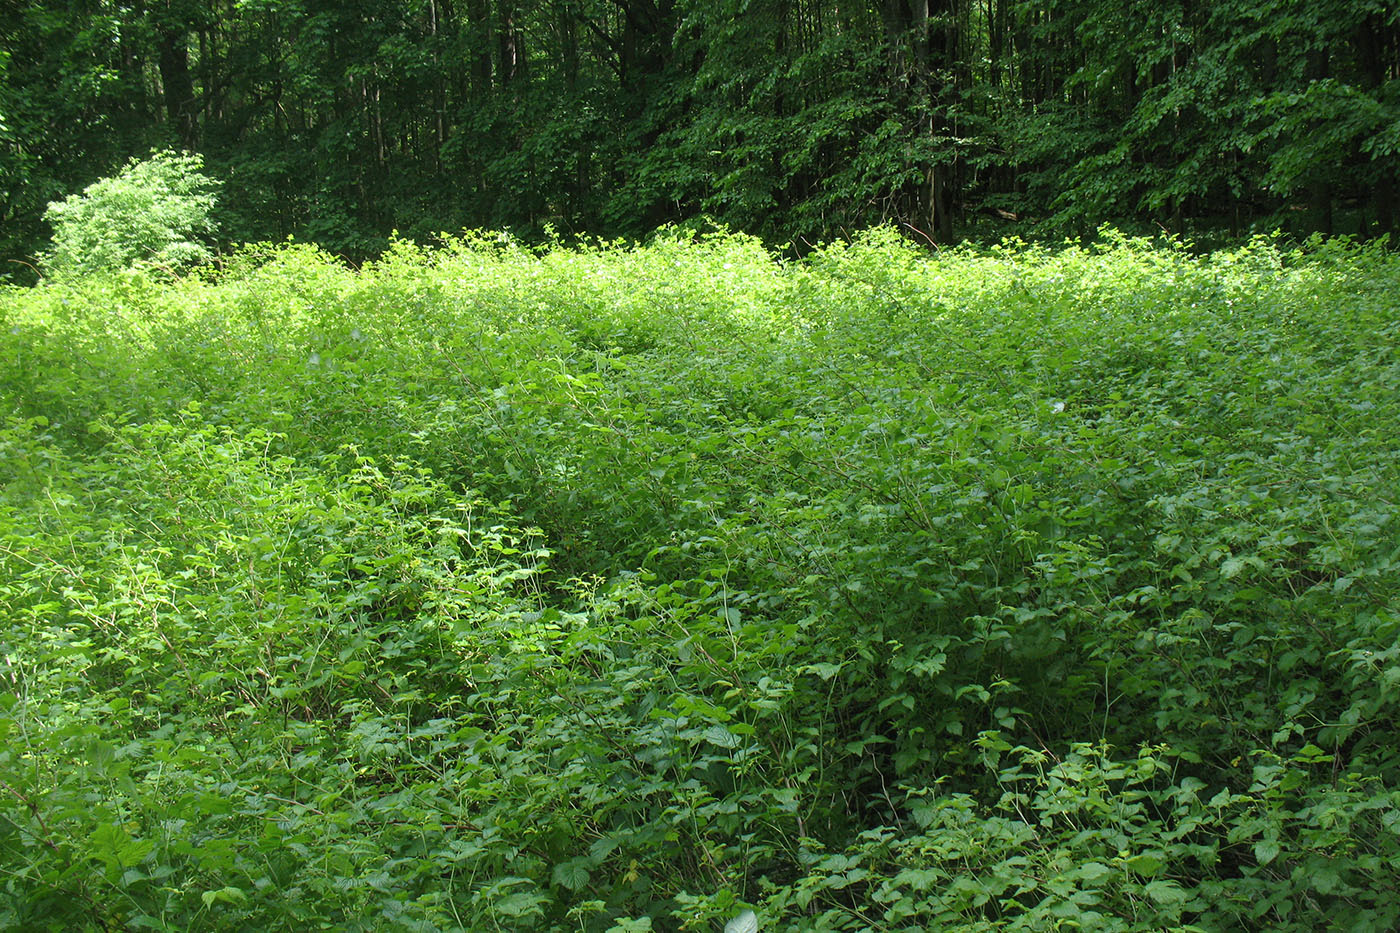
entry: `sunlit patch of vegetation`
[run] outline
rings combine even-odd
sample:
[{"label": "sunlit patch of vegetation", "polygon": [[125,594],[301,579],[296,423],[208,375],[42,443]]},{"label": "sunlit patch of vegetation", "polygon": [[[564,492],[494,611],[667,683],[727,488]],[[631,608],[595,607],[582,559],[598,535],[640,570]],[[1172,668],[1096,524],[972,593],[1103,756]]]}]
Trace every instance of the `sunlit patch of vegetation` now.
[{"label": "sunlit patch of vegetation", "polygon": [[785,264],[745,237],[660,236],[651,244],[527,250],[492,234],[395,249],[356,272],[307,247],[251,248],[203,277],[158,281],[136,271],[0,292],[0,923],[10,929],[584,930],[1394,929],[1400,868],[1400,523],[1400,266],[1392,254],[1333,242],[1291,251],[1267,240],[1211,256],[1108,234],[1100,246],[916,252],[882,231]]}]

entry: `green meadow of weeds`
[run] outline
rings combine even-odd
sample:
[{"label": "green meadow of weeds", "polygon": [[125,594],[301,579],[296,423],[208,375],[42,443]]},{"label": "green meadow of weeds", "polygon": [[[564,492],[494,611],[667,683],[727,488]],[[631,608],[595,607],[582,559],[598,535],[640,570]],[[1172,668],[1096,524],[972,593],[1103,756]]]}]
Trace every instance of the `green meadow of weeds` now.
[{"label": "green meadow of weeds", "polygon": [[205,279],[94,278],[0,295],[0,927],[19,930],[705,930],[796,930],[1393,930],[1400,921],[1400,356],[1400,260],[1340,243],[1286,251],[1270,240],[1207,256],[1112,236],[1099,248],[1005,247],[927,257],[875,232],[787,265],[739,236],[530,252],[491,235],[393,251],[355,272],[304,246],[248,250]]}]

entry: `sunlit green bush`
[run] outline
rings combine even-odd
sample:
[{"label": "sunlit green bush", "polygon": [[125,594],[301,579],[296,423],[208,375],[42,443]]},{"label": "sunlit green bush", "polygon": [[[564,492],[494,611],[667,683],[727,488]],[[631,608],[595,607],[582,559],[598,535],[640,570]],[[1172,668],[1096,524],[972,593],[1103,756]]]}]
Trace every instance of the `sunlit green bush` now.
[{"label": "sunlit green bush", "polygon": [[202,159],[197,155],[161,151],[144,160],[133,159],[114,176],[100,180],[61,201],[50,203],[44,217],[53,230],[52,246],[39,257],[46,278],[69,279],[93,273],[140,269],[173,276],[213,257],[208,243],[216,228],[213,216],[218,184],[202,172]]}]

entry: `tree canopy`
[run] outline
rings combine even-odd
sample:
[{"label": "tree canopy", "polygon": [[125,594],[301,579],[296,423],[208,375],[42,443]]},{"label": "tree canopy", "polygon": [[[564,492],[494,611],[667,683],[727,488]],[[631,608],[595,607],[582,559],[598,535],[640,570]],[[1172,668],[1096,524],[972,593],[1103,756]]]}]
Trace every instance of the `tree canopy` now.
[{"label": "tree canopy", "polygon": [[480,226],[628,235],[701,216],[779,241],[819,241],[871,223],[891,222],[938,242],[1020,222],[1059,233],[1089,231],[1103,221],[1180,231],[1206,227],[1242,234],[1252,227],[1371,234],[1394,229],[1400,121],[1400,11],[1384,0],[1226,2],[1054,0],[554,0],[85,0],[6,5],[0,26],[0,253],[22,260],[44,241],[43,208],[157,147],[198,151],[228,186],[221,224],[231,241],[303,236],[350,257],[375,253],[395,229],[412,236]]}]

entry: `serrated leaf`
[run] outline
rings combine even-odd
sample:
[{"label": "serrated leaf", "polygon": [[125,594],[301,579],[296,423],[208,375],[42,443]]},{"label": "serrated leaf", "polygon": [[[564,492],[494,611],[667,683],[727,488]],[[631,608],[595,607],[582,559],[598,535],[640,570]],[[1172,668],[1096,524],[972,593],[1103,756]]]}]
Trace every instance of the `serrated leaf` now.
[{"label": "serrated leaf", "polygon": [[1277,840],[1266,839],[1256,843],[1254,847],[1254,853],[1258,864],[1262,866],[1271,863],[1279,854],[1281,848]]},{"label": "serrated leaf", "polygon": [[730,920],[725,926],[724,933],[756,933],[759,929],[758,919],[754,911],[746,909]]},{"label": "serrated leaf", "polygon": [[557,884],[571,891],[579,891],[587,885],[590,879],[590,873],[584,863],[576,858],[555,865],[552,872],[552,880]]},{"label": "serrated leaf", "polygon": [[541,894],[531,891],[523,891],[510,894],[495,903],[494,908],[499,913],[512,917],[519,917],[528,914],[540,912],[540,905],[545,899]]},{"label": "serrated leaf", "polygon": [[1154,881],[1145,886],[1144,890],[1153,901],[1159,904],[1178,904],[1188,900],[1190,896],[1188,892],[1179,886],[1176,882],[1168,881]]},{"label": "serrated leaf", "polygon": [[1078,875],[1082,880],[1089,881],[1094,881],[1104,877],[1112,873],[1112,869],[1102,863],[1092,861],[1086,863],[1079,868]]},{"label": "serrated leaf", "polygon": [[1165,865],[1165,860],[1159,853],[1141,853],[1126,860],[1125,867],[1130,871],[1136,874],[1149,877],[1158,873]]},{"label": "serrated leaf", "polygon": [[721,748],[730,749],[738,747],[741,743],[741,739],[724,726],[714,725],[705,730],[704,736],[705,740]]}]

